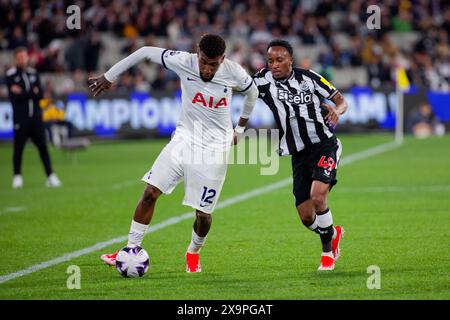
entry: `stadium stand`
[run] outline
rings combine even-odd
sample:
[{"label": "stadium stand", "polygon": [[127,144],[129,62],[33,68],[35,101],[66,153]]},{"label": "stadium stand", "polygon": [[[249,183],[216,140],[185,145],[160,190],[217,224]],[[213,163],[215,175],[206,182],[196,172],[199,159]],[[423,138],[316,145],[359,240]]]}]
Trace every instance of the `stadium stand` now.
[{"label": "stadium stand", "polygon": [[[404,66],[412,83],[439,91],[450,91],[450,6],[447,1],[406,0],[362,1],[325,0],[281,1],[270,0],[224,1],[213,0],[199,1],[113,0],[78,1],[81,11],[81,30],[67,30],[66,25],[68,1],[23,1],[5,0],[0,2],[0,97],[5,97],[4,73],[11,63],[13,49],[24,44],[31,54],[34,66],[41,72],[44,83],[52,88],[57,95],[75,91],[87,91],[85,80],[88,74],[103,71],[121,58],[143,45],[163,46],[183,50],[193,50],[197,38],[205,32],[217,32],[228,39],[228,56],[241,63],[252,73],[264,66],[263,54],[266,44],[273,38],[285,38],[294,45],[297,64],[311,67],[327,75],[337,87],[344,88],[356,85],[369,85],[376,88],[393,83],[392,66],[400,64]],[[169,90],[177,87],[175,76],[151,64],[142,64],[120,80],[119,89],[147,90],[152,88]],[[366,26],[368,15],[366,8],[371,4],[377,4],[381,10],[381,29],[370,30]]]}]

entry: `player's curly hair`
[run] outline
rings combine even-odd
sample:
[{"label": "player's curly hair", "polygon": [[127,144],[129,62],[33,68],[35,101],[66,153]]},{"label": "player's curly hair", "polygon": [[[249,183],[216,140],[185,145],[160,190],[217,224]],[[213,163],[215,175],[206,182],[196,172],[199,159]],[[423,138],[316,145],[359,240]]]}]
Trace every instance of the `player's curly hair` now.
[{"label": "player's curly hair", "polygon": [[206,34],[201,37],[199,44],[199,49],[209,58],[215,58],[224,54],[226,47],[226,45],[224,39],[218,35],[212,34]]},{"label": "player's curly hair", "polygon": [[290,43],[284,40],[278,39],[274,40],[273,40],[268,44],[266,52],[267,51],[272,47],[277,46],[283,47],[287,50],[291,57],[293,56],[293,48]]}]

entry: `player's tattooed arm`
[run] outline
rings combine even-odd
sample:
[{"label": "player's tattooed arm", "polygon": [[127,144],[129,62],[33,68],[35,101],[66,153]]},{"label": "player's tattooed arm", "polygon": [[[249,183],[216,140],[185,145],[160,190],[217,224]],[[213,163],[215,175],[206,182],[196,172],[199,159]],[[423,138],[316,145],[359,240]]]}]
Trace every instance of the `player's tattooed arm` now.
[{"label": "player's tattooed arm", "polygon": [[111,87],[112,83],[107,80],[103,74],[102,76],[96,77],[92,77],[88,78],[89,86],[95,97],[104,91],[106,91]]},{"label": "player's tattooed arm", "polygon": [[340,116],[345,113],[348,108],[347,102],[345,100],[342,94],[338,91],[333,97],[332,99],[331,99],[336,106],[337,107],[334,107],[330,105],[323,102],[322,101],[322,106],[324,106],[328,111],[327,115],[325,116],[325,120],[327,124],[334,128],[338,124]]}]

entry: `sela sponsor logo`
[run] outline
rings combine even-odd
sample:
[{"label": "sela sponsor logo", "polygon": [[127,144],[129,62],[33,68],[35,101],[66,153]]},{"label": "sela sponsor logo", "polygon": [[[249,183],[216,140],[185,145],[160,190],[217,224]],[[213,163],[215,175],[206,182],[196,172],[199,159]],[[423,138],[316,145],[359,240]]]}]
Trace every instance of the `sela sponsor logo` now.
[{"label": "sela sponsor logo", "polygon": [[210,96],[206,96],[206,100],[204,95],[200,92],[196,93],[192,101],[192,104],[199,104],[203,106],[203,107],[214,108],[220,108],[220,107],[224,108],[228,106],[228,105],[227,101],[225,97],[222,97],[218,102],[214,101],[214,97]]},{"label": "sela sponsor logo", "polygon": [[308,92],[303,92],[303,91],[298,94],[294,94],[284,89],[278,89],[277,96],[278,94],[278,99],[281,101],[285,101],[289,103],[298,104],[296,105],[311,103],[313,98],[312,97],[312,93]]}]

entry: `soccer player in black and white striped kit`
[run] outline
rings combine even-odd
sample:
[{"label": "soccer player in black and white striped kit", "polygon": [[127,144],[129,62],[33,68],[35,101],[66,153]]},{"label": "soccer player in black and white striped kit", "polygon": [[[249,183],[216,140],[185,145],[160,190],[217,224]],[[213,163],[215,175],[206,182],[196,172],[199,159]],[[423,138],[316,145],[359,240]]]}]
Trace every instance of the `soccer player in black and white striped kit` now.
[{"label": "soccer player in black and white striped kit", "polygon": [[[321,262],[318,270],[334,270],[335,262],[340,257],[339,243],[344,233],[344,229],[340,226],[333,226],[333,218],[327,202],[328,193],[337,182],[336,177],[336,172],[342,149],[341,144],[332,131],[337,124],[341,115],[346,111],[348,107],[341,93],[323,77],[311,70],[302,69],[293,67],[293,50],[291,45],[283,40],[274,40],[267,47],[267,68],[262,69],[254,76],[254,80],[259,90],[259,96],[273,113],[277,126],[280,131],[280,143],[279,152],[280,156],[292,155],[293,189],[297,211],[304,225],[321,236],[322,248]],[[333,101],[335,107],[323,102],[324,98]]]}]

